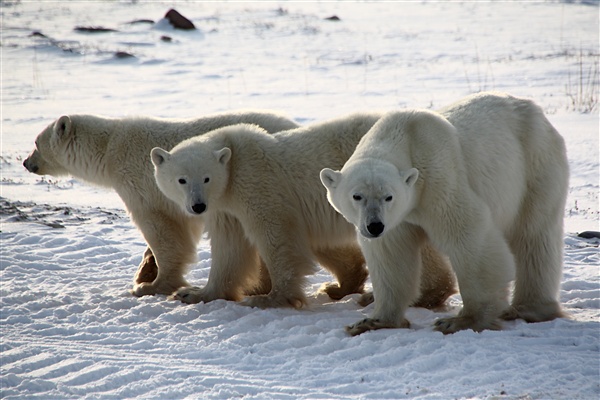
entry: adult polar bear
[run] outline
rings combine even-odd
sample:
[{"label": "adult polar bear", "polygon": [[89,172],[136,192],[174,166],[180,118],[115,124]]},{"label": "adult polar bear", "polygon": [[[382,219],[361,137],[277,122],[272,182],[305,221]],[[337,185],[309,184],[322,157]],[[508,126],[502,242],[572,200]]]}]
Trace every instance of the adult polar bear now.
[{"label": "adult polar bear", "polygon": [[[542,110],[530,101],[502,94],[484,93],[470,97],[437,113],[420,110],[392,112],[382,118],[361,141],[356,150],[339,173],[325,168],[321,173],[321,181],[327,189],[330,203],[358,228],[361,246],[370,269],[375,297],[375,309],[370,317],[347,328],[352,335],[379,328],[409,327],[404,315],[405,310],[414,297],[419,268],[419,250],[426,238],[449,257],[457,277],[464,306],[458,316],[437,320],[436,329],[446,334],[465,329],[481,330],[498,328],[498,316],[507,319],[522,318],[530,322],[550,320],[563,315],[558,300],[562,269],[563,219],[569,172],[564,141],[544,116]],[[516,278],[512,306],[508,304],[509,282],[514,279],[516,266]]]},{"label": "adult polar bear", "polygon": [[[345,294],[361,291],[367,275],[364,258],[358,245],[354,228],[330,207],[319,179],[319,171],[326,165],[343,165],[353,152],[360,139],[380,117],[379,113],[359,113],[271,135],[258,127],[249,125],[230,126],[182,142],[169,152],[157,147],[151,152],[158,188],[190,215],[204,215],[210,221],[215,213],[228,213],[240,222],[241,231],[227,230],[228,246],[223,248],[212,247],[213,251],[228,252],[230,269],[212,267],[207,285],[203,288],[182,288],[175,294],[176,298],[188,303],[203,301],[215,289],[213,285],[240,279],[256,270],[260,256],[267,267],[272,285],[269,294],[246,297],[243,304],[264,308],[287,306],[300,307],[305,304],[304,284],[308,274],[314,272],[315,260],[336,276],[345,270],[355,271],[356,280],[339,287],[327,287],[325,291],[339,298]],[[446,260],[428,246],[423,251],[424,262],[423,283],[419,305],[433,307],[442,304],[454,290],[454,278]],[[330,247],[346,249],[347,265],[336,265],[319,255]],[[214,279],[213,275],[229,278]]]},{"label": "adult polar bear", "polygon": [[[66,115],[59,118],[38,135],[35,148],[22,164],[33,174],[58,176],[70,175],[90,183],[114,189],[122,199],[133,221],[140,230],[149,246],[134,278],[133,294],[138,296],[156,294],[172,294],[176,289],[188,285],[184,278],[188,263],[196,261],[196,247],[203,230],[203,220],[184,213],[163,196],[157,187],[153,175],[153,168],[149,155],[154,146],[173,146],[183,140],[227,125],[241,123],[255,123],[272,132],[294,128],[299,125],[284,116],[270,111],[241,110],[214,114],[195,119],[162,119],[142,117],[130,118],[112,118],[90,115]],[[214,221],[234,227],[237,223],[224,217],[224,221]],[[227,260],[213,259],[213,263],[227,262]]]}]

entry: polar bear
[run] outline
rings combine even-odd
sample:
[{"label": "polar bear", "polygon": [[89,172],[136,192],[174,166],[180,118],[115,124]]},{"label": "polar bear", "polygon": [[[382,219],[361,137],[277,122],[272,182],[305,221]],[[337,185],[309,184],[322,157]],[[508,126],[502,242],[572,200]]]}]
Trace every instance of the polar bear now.
[{"label": "polar bear", "polygon": [[[326,165],[342,166],[352,153],[360,139],[380,117],[381,113],[359,113],[271,135],[259,127],[245,124],[221,128],[205,135],[183,141],[170,151],[157,147],[151,151],[157,185],[163,193],[189,215],[201,215],[210,221],[216,213],[227,214],[240,223],[241,230],[227,229],[227,246],[212,246],[212,250],[227,253],[231,262],[218,267],[212,266],[208,282],[204,288],[183,288],[174,294],[175,298],[187,303],[195,303],[209,299],[217,284],[243,279],[257,269],[259,258],[263,260],[270,276],[272,290],[267,294],[246,297],[241,304],[258,307],[302,307],[306,302],[304,287],[307,275],[314,272],[316,261],[336,276],[350,273],[356,278],[343,284],[326,287],[326,291],[332,298],[340,298],[349,293],[362,292],[367,273],[364,259],[358,245],[354,228],[330,207],[318,177],[319,171]],[[422,295],[417,303],[432,307],[442,304],[454,291],[454,279],[448,262],[429,247],[423,251],[426,260]],[[333,263],[326,257],[328,248],[340,248],[340,258],[346,257],[346,264]]]},{"label": "polar bear", "polygon": [[[559,304],[559,291],[562,271],[563,217],[569,173],[564,140],[544,116],[542,110],[531,101],[498,93],[482,93],[467,98],[439,112],[416,110],[392,112],[381,118],[363,138],[350,158],[340,171],[324,168],[320,176],[330,202],[359,231],[360,243],[370,270],[375,298],[374,311],[370,317],[346,328],[353,336],[372,329],[409,327],[404,311],[415,296],[420,264],[419,249],[427,238],[443,253],[447,254],[457,276],[463,307],[458,316],[439,319],[434,328],[446,334],[465,329],[499,329],[498,317],[509,319],[522,318],[530,322],[550,320],[564,315]],[[509,308],[509,285],[517,273],[512,303]]]},{"label": "polar bear", "polygon": [[[90,183],[114,189],[122,199],[133,221],[143,234],[148,246],[134,279],[133,294],[137,296],[155,294],[172,294],[176,289],[188,285],[184,278],[187,265],[196,260],[196,247],[203,230],[203,220],[184,213],[163,196],[157,187],[153,175],[153,167],[149,157],[150,150],[156,146],[172,146],[185,139],[228,125],[242,122],[258,124],[270,132],[274,132],[298,127],[297,123],[275,112],[255,110],[242,110],[209,115],[195,119],[161,119],[144,117],[114,118],[92,115],[66,115],[59,118],[39,134],[35,142],[35,148],[23,163],[26,169],[39,175],[65,176],[69,175]],[[213,263],[227,262],[227,260],[213,259]],[[235,226],[236,221],[225,221],[228,225]]]}]

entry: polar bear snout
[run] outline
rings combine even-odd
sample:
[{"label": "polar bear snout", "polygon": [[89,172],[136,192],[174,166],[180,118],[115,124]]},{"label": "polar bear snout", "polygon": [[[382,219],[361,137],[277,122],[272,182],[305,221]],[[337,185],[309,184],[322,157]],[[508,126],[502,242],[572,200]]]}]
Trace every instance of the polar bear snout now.
[{"label": "polar bear snout", "polygon": [[207,208],[207,204],[206,197],[202,193],[201,188],[191,189],[191,192],[186,194],[186,198],[183,204],[186,204],[186,208],[187,212],[193,215],[200,215],[206,212]]},{"label": "polar bear snout", "polygon": [[374,239],[382,236],[387,226],[381,221],[380,217],[376,216],[378,217],[374,217],[363,219],[364,222],[357,226],[361,235],[368,239]]},{"label": "polar bear snout", "polygon": [[378,221],[374,221],[374,222],[369,223],[366,228],[368,232],[373,236],[371,237],[376,237],[380,236],[383,232],[385,228],[385,226],[382,222]]},{"label": "polar bear snout", "polygon": [[34,173],[38,173],[36,172],[40,169],[39,168],[36,164],[31,161],[29,157],[24,160],[23,165],[29,172]]},{"label": "polar bear snout", "polygon": [[206,204],[204,203],[196,203],[191,206],[192,211],[197,214],[202,214],[206,209]]}]

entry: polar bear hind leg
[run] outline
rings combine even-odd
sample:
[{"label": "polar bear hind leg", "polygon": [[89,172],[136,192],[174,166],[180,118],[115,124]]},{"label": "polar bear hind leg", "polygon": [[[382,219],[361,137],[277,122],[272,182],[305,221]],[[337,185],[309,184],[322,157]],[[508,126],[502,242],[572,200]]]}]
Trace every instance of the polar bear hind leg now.
[{"label": "polar bear hind leg", "polygon": [[[480,214],[473,208],[469,210],[464,210],[459,214],[474,216],[469,220],[474,223],[468,224],[467,219],[463,219],[463,232],[454,236],[445,250],[449,256],[457,277],[463,304],[463,308],[456,317],[443,318],[436,321],[435,329],[445,334],[453,333],[465,329],[471,329],[475,331],[489,330],[496,330],[501,328],[498,318],[508,305],[509,285],[514,278],[514,259],[509,247],[501,231],[492,223],[490,214],[485,207]],[[432,240],[441,238],[432,236]]]},{"label": "polar bear hind leg", "polygon": [[516,261],[516,277],[512,303],[502,316],[505,319],[521,318],[529,322],[539,322],[567,316],[561,309],[559,301],[560,285],[562,277],[563,249],[564,245],[563,230],[564,209],[568,190],[569,169],[564,140],[545,117],[542,110],[533,103],[528,102],[521,109],[521,127],[523,139],[529,151],[525,153],[529,167],[527,188],[520,212],[511,230],[507,236]]},{"label": "polar bear hind leg", "polygon": [[366,262],[358,245],[350,245],[334,248],[319,249],[314,252],[318,262],[335,276],[338,282],[329,282],[322,285],[321,290],[334,300],[339,300],[349,294],[356,293],[363,293],[365,281],[367,280],[368,274],[366,267]]},{"label": "polar bear hind leg", "polygon": [[156,279],[158,272],[158,266],[155,258],[150,247],[147,247],[143,255],[143,257],[134,278],[134,284],[137,284],[145,282],[152,282]]},{"label": "polar bear hind leg", "polygon": [[430,242],[426,241],[421,249],[421,257],[422,261],[420,291],[418,299],[410,306],[415,307],[420,307],[430,309],[436,309],[444,306],[447,299],[457,292],[456,281],[452,267],[448,259],[436,250]]},{"label": "polar bear hind leg", "polygon": [[[421,255],[422,263],[420,287],[420,294],[416,301],[411,304],[411,307],[417,307],[440,311],[444,309],[447,299],[457,292],[456,278],[448,259],[435,249],[431,243],[427,240],[421,248]],[[358,301],[358,304],[365,307],[374,302],[374,296],[373,292],[368,292],[361,295]]]},{"label": "polar bear hind leg", "polygon": [[[562,227],[562,221],[556,221],[555,213],[548,212],[544,215],[535,216],[530,214],[515,227],[511,243],[516,262],[516,276],[512,304],[502,315],[503,319],[509,320],[521,318],[529,322],[539,322],[567,316],[561,309],[558,299],[562,274],[562,250],[563,246]],[[535,220],[535,228],[531,223],[530,218]],[[538,213],[532,210],[533,215]],[[560,215],[562,219],[562,206]]]},{"label": "polar bear hind leg", "polygon": [[[553,182],[542,187],[530,187],[525,201],[526,205],[513,229],[509,239],[516,263],[516,276],[512,304],[503,314],[501,318],[509,320],[521,318],[529,322],[539,322],[567,316],[562,310],[559,301],[560,284],[562,277],[563,247],[563,218],[566,193],[564,189],[568,185],[561,182]],[[553,180],[567,179],[559,171],[551,172]]]}]

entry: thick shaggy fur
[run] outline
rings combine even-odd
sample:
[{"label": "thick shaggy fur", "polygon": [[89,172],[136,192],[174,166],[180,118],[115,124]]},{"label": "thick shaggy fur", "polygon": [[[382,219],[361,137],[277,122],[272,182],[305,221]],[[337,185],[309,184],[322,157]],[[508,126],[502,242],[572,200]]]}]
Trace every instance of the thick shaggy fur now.
[{"label": "thick shaggy fur", "polygon": [[[231,297],[236,297],[247,283],[257,278],[260,259],[264,260],[271,282],[271,291],[245,298],[243,304],[264,308],[286,306],[301,307],[306,301],[304,290],[306,276],[314,272],[317,262],[329,270],[339,282],[326,285],[325,290],[332,298],[340,298],[350,293],[362,292],[367,273],[354,228],[329,206],[319,179],[319,171],[326,165],[342,166],[352,153],[360,139],[379,118],[381,114],[356,114],[269,136],[262,128],[249,125],[230,126],[180,143],[170,152],[156,147],[152,153],[158,187],[183,210],[191,215],[203,215],[209,222],[221,215],[228,215],[241,224],[234,229],[220,224],[211,224],[224,242],[212,245],[213,253],[228,257],[229,262],[212,266],[207,286],[200,288],[182,288],[174,296],[187,303],[209,300],[226,292]],[[421,300],[423,305],[438,306],[454,291],[453,277],[448,263],[431,249],[423,250],[429,261],[424,268],[428,271],[423,292],[430,296]]]},{"label": "thick shaggy fur", "polygon": [[[375,294],[375,308],[371,317],[348,328],[352,335],[372,329],[409,326],[404,317],[405,310],[416,295],[420,264],[419,250],[428,239],[449,258],[456,273],[464,305],[458,316],[440,319],[435,328],[447,334],[463,329],[483,330],[500,328],[499,317],[507,319],[522,318],[530,322],[550,320],[563,315],[559,302],[559,290],[562,272],[563,218],[569,172],[564,141],[535,104],[530,101],[502,94],[484,93],[472,96],[437,113],[423,110],[398,111],[387,114],[368,132],[340,173],[327,168],[321,172],[322,183],[328,188],[329,201],[361,232],[360,243],[369,266]],[[514,295],[509,307],[509,284],[515,278]]]},{"label": "thick shaggy fur", "polygon": [[[170,148],[185,139],[225,126],[244,122],[258,124],[268,131],[273,132],[294,128],[299,125],[286,117],[269,111],[239,111],[228,113],[216,114],[196,119],[184,120],[171,120],[142,117],[134,118],[112,118],[90,115],[74,115],[61,117],[47,127],[36,139],[36,146],[23,165],[31,172],[41,175],[63,176],[69,175],[90,183],[114,189],[122,199],[133,221],[141,231],[148,245],[134,280],[133,295],[170,294],[180,287],[188,285],[184,278],[188,265],[196,261],[196,247],[204,227],[203,219],[185,213],[162,194],[155,183],[150,155],[151,148],[158,146]],[[222,261],[213,258],[213,264]]]}]

